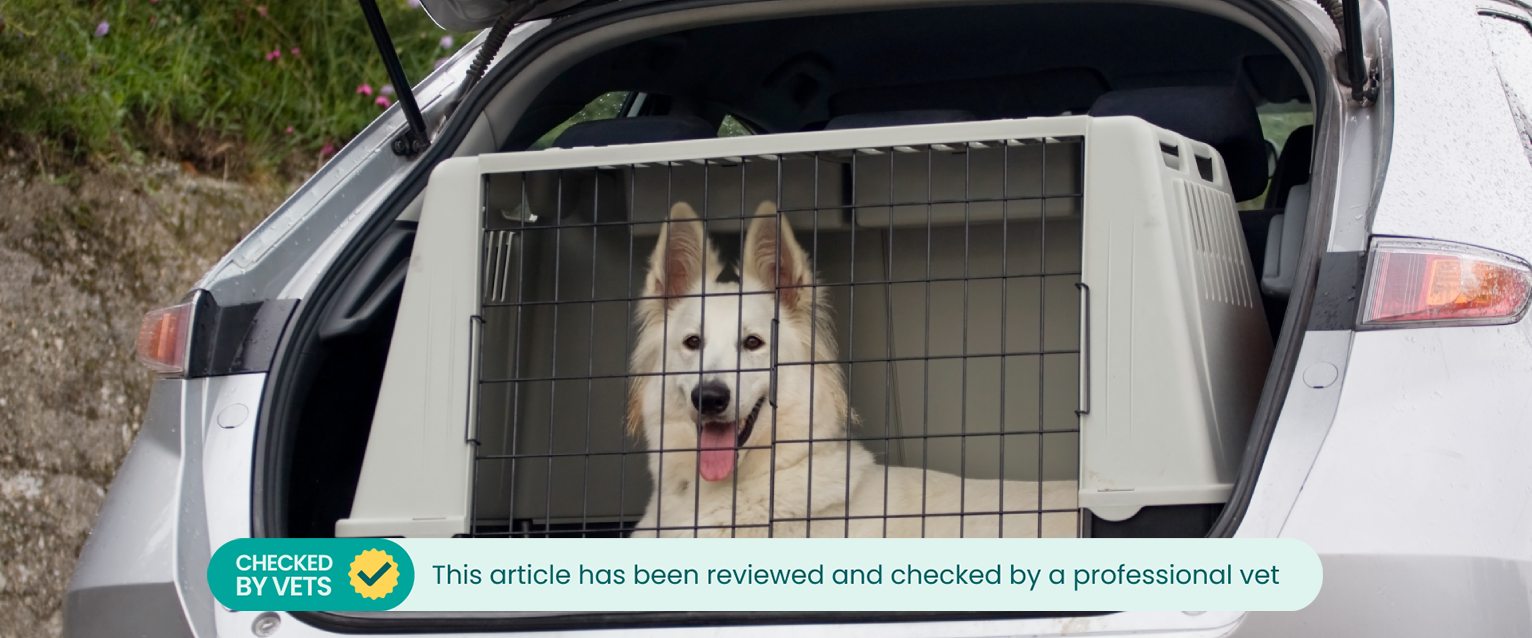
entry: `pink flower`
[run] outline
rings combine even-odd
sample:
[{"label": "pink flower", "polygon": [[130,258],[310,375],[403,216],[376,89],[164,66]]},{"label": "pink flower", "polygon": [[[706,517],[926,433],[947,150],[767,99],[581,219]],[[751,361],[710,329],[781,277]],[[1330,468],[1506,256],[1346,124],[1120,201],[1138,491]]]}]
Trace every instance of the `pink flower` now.
[{"label": "pink flower", "polygon": [[289,135],[293,134],[294,132],[294,127],[288,125],[285,129],[285,133]]},{"label": "pink flower", "polygon": [[321,158],[327,158],[334,154],[337,149],[333,143],[327,141],[321,148],[319,152]]},{"label": "pink flower", "polygon": [[383,95],[391,96],[395,94],[395,90],[392,84],[386,84],[381,87],[379,92]]},{"label": "pink flower", "polygon": [[99,38],[105,36],[109,33],[110,27],[109,23],[103,19],[96,27],[94,33],[95,37]]},{"label": "pink flower", "polygon": [[455,42],[453,37],[450,35],[443,35],[439,41],[440,48],[445,49],[451,49]]},{"label": "pink flower", "polygon": [[388,97],[384,96],[378,96],[374,102],[376,104],[381,107],[386,108],[391,105],[391,101]]},{"label": "pink flower", "polygon": [[292,56],[296,57],[301,54],[301,49],[298,47],[292,47],[289,51]]},{"label": "pink flower", "polygon": [[257,5],[255,8],[256,12],[263,18],[268,17],[268,9],[266,5]]},{"label": "pink flower", "polygon": [[271,62],[278,60],[281,56],[281,50],[278,48],[266,53],[264,57],[266,61]]},{"label": "pink flower", "polygon": [[374,91],[370,84],[364,83],[358,85],[354,93],[367,96],[373,96]]}]

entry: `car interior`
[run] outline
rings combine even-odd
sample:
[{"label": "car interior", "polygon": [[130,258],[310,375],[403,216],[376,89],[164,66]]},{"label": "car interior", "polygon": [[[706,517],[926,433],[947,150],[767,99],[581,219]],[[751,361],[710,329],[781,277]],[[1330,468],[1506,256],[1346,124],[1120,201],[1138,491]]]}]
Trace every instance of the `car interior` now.
[{"label": "car interior", "polygon": [[[1214,147],[1223,158],[1239,210],[1240,225],[1272,337],[1278,333],[1294,280],[1307,212],[1314,128],[1308,84],[1286,54],[1260,33],[1221,17],[1156,4],[1041,4],[917,8],[809,16],[701,26],[643,37],[594,53],[556,74],[518,112],[494,114],[501,121],[515,122],[489,148],[509,152],[704,139],[727,135],[756,135],[1067,115],[1134,116]],[[362,465],[417,223],[406,214],[374,245],[328,309],[315,343],[303,344],[303,395],[287,418],[291,433],[279,484],[285,505],[278,534],[305,537],[328,537],[349,513]],[[1161,515],[1096,526],[1096,536],[1197,536],[1207,532],[1217,507],[1180,507]]]}]

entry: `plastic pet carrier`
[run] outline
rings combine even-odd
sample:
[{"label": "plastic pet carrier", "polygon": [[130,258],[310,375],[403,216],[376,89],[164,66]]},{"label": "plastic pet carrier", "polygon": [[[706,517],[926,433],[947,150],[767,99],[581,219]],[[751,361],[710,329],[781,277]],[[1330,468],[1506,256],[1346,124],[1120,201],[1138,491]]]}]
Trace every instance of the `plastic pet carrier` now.
[{"label": "plastic pet carrier", "polygon": [[[629,390],[644,374],[633,361],[651,256],[678,202],[699,215],[722,264],[740,264],[748,227],[760,213],[789,223],[816,276],[810,284],[829,317],[819,325],[840,347],[832,360],[792,362],[772,354],[773,370],[805,362],[844,377],[844,412],[823,431],[844,433],[800,443],[873,459],[872,482],[919,473],[918,508],[891,511],[886,490],[882,510],[837,509],[812,535],[889,534],[892,517],[922,519],[916,535],[975,534],[969,526],[927,528],[924,519],[947,515],[1000,517],[1004,535],[1069,536],[1089,532],[1082,511],[1113,522],[1128,519],[1147,506],[1220,503],[1227,500],[1270,354],[1270,340],[1222,160],[1212,148],[1133,118],[1074,116],[833,131],[482,155],[446,160],[435,169],[428,186],[361,475],[350,515],[335,526],[338,536],[596,536],[633,534],[655,494],[656,451],[629,430]],[[768,480],[774,501],[791,501],[804,482],[769,474],[735,480]],[[758,535],[782,535],[784,520],[752,520]],[[667,507],[702,508],[694,493]],[[843,487],[809,482],[815,494]]]}]

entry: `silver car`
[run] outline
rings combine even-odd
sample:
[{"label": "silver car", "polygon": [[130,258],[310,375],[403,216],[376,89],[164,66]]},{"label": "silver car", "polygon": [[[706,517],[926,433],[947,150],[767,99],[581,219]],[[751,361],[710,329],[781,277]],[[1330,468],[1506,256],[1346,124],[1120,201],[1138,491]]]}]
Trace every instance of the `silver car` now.
[{"label": "silver car", "polygon": [[[778,635],[787,630],[893,636],[1097,635],[1271,636],[1532,635],[1532,324],[1525,320],[1532,273],[1532,4],[1517,0],[1154,0],[1080,3],[923,0],[565,0],[423,0],[424,8],[446,29],[486,31],[418,84],[404,78],[371,0],[362,0],[395,86],[414,86],[203,277],[181,303],[148,314],[139,345],[141,359],[159,373],[141,433],[117,475],[69,586],[64,617],[68,636],[286,636],[616,631],[658,635]],[[1063,115],[1133,116],[1213,147],[1239,209],[1241,280],[1257,284],[1270,356],[1243,362],[1265,372],[1215,499],[1149,507],[1129,518],[1071,509],[1069,527],[1088,536],[1275,537],[1301,539],[1319,553],[1326,573],[1318,599],[1297,613],[1131,612],[1091,615],[906,613],[385,614],[235,612],[214,601],[205,576],[212,551],[236,537],[333,537],[360,506],[374,415],[395,330],[428,180],[445,160],[496,153],[835,130]],[[644,505],[618,505],[607,518],[551,516],[559,498],[551,454],[530,515],[516,505],[465,522],[459,536],[623,535]],[[1060,476],[1037,445],[1031,477]],[[641,462],[599,476],[646,481]]]}]

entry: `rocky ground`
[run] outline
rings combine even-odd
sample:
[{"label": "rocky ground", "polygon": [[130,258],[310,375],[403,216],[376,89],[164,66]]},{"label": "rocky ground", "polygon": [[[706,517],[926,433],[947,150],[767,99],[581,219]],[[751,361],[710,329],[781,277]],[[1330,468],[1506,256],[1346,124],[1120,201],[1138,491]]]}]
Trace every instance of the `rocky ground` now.
[{"label": "rocky ground", "polygon": [[201,274],[282,200],[291,186],[227,181],[172,163],[76,170],[60,177],[13,160],[0,160],[0,637],[51,636],[60,633],[62,593],[111,478],[138,430],[151,375],[134,361],[134,342],[143,311],[178,301]]}]

